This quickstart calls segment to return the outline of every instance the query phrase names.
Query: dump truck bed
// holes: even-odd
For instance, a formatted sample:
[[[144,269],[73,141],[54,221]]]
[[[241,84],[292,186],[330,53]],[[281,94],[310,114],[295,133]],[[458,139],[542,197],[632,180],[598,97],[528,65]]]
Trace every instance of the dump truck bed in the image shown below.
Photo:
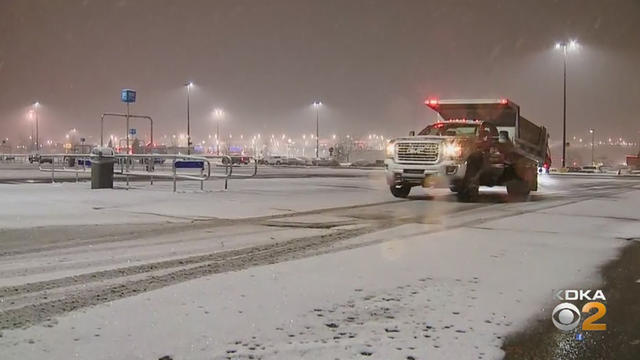
[[[513,142],[516,152],[525,157],[543,163],[547,157],[548,141],[547,129],[532,122],[520,115],[520,106],[507,99],[473,99],[439,100],[429,99],[424,103],[439,114],[440,119],[445,121],[466,120],[476,120],[489,122],[495,125],[499,131],[508,131],[509,139]]]

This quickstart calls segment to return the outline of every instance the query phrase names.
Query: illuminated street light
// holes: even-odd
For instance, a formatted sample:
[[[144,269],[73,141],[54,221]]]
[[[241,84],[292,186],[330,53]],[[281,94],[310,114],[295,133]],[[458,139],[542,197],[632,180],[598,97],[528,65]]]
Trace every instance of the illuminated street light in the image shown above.
[[[189,81],[185,83],[185,86],[187,90],[187,153],[189,156],[191,147],[190,126],[190,90],[192,86],[193,88],[193,82]]]
[[[580,46],[576,40],[571,40],[568,42],[560,42],[556,43],[555,48],[558,49],[562,49],[563,53],[564,62],[563,85],[563,132],[562,155],[562,167],[564,168],[566,164],[565,162],[566,156],[566,99],[567,87],[566,89],[567,81],[566,83],[567,75],[567,50],[575,50]]]
[[[213,116],[216,120],[216,139],[219,139],[220,137],[219,129],[220,125],[220,121],[225,117],[225,113],[223,109],[219,108],[217,108],[213,110]],[[217,155],[220,155],[219,146],[217,146]]]
[[[316,158],[319,158],[319,110],[322,105],[322,101],[314,101],[313,105],[316,110],[316,147],[315,152]]]

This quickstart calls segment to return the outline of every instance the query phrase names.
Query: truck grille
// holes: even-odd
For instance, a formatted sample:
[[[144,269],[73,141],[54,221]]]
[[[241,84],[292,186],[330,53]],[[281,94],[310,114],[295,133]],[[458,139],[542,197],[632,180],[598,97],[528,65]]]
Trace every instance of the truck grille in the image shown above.
[[[438,158],[439,148],[439,143],[399,143],[396,145],[397,161],[416,162],[436,162]]]

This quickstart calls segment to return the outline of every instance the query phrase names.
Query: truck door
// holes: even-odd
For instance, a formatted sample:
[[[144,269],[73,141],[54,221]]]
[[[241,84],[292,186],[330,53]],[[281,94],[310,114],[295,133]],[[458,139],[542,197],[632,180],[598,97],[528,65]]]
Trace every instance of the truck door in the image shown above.
[[[500,167],[504,164],[505,158],[504,152],[503,152],[499,142],[499,133],[496,127],[492,123],[484,122],[479,128],[479,138],[489,166],[496,167]]]

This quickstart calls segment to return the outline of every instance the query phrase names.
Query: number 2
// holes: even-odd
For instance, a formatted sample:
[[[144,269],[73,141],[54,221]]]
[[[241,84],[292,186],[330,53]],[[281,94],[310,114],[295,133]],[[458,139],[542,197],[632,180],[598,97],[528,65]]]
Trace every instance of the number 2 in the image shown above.
[[[593,308],[598,309],[595,313],[587,317],[584,321],[582,325],[582,329],[586,331],[603,331],[607,329],[607,325],[603,323],[593,323],[602,318],[606,313],[606,306],[599,302],[587,302],[582,308],[582,313],[589,313]]]

